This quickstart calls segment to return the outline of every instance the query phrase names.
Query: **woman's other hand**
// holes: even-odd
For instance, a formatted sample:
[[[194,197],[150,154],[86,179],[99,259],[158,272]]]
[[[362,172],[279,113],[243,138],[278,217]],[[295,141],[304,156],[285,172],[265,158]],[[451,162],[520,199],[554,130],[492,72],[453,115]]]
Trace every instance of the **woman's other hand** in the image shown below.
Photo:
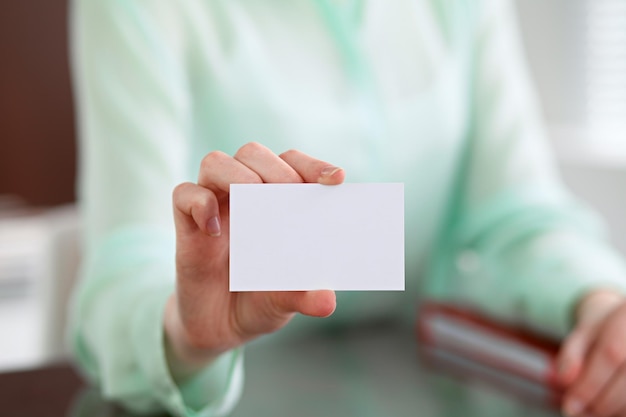
[[[194,372],[222,353],[238,346],[260,335],[281,329],[296,313],[319,317],[330,316],[336,307],[335,293],[329,290],[294,292],[229,292],[229,188],[232,183],[317,183],[332,185],[343,183],[345,175],[343,170],[294,150],[277,155],[258,143],[249,143],[240,148],[233,158],[219,151],[209,153],[202,161],[197,184],[185,183],[175,187],[173,199],[176,233],[177,292],[168,300],[164,322],[169,363],[175,378],[181,378]]]
[[[563,404],[563,413],[571,417],[581,416],[608,417],[626,416],[626,300],[624,296],[612,291],[594,291],[582,299],[577,310],[577,324],[564,343],[559,359],[559,376],[566,388]]]

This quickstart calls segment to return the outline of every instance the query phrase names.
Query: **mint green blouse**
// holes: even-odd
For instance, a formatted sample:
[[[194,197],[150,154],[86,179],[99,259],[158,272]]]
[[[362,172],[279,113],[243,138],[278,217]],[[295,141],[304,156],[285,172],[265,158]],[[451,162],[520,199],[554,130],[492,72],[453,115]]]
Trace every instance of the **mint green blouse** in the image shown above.
[[[567,332],[573,305],[583,292],[598,286],[624,288],[626,271],[619,257],[604,244],[600,223],[563,190],[547,145],[536,102],[523,61],[510,1],[498,0],[245,0],[74,0],[72,11],[72,51],[80,134],[80,198],[85,224],[85,260],[70,314],[70,337],[76,357],[86,374],[100,385],[104,394],[142,412],[163,409],[180,416],[215,416],[227,414],[240,394],[243,378],[242,348],[223,355],[193,379],[177,385],[170,376],[164,354],[162,320],[165,301],[174,289],[174,243],[171,196],[175,184],[196,179],[202,157],[215,148],[231,154],[248,141],[259,141],[278,153],[295,148],[345,168],[348,182],[404,182],[406,199],[406,293],[339,293],[337,313],[328,320],[297,318],[282,334],[329,322],[368,320],[383,313],[413,319],[417,294],[463,302],[503,320],[516,321],[559,336]]]

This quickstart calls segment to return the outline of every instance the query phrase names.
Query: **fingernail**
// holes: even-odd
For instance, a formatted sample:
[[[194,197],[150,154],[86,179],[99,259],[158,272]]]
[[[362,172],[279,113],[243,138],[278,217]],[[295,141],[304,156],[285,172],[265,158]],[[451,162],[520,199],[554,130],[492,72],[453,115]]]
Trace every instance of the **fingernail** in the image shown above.
[[[209,235],[213,237],[217,237],[221,235],[221,227],[219,217],[215,216],[209,219],[207,223],[207,228]]]
[[[582,403],[582,402],[576,399],[570,399],[565,402],[563,409],[564,414],[571,417],[577,416],[582,412],[584,407]]]
[[[322,177],[328,178],[335,174],[337,172],[341,170],[341,168],[333,166],[327,166],[321,170],[320,175]]]

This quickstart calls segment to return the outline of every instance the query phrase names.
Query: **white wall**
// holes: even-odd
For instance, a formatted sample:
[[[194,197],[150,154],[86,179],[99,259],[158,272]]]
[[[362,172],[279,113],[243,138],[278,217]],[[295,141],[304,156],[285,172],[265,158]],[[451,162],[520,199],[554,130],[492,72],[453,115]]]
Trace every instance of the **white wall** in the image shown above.
[[[583,47],[584,43],[584,0],[517,0],[516,3],[520,20],[520,26],[531,71],[542,100],[545,114],[550,124],[564,125],[577,124],[584,120],[584,92],[585,80]]]
[[[573,192],[580,197],[603,216],[607,223],[611,240],[620,251],[626,255],[626,221],[625,217],[626,211],[626,170],[591,164],[572,164],[565,161],[562,165],[563,177]]]
[[[516,0],[522,34],[531,71],[543,105],[544,114],[553,139],[565,181],[575,193],[603,215],[607,221],[612,240],[621,251],[626,255],[626,161],[622,158],[611,158],[612,149],[599,152],[589,152],[588,144],[583,146],[580,142],[585,139],[585,93],[584,24],[585,0]]]

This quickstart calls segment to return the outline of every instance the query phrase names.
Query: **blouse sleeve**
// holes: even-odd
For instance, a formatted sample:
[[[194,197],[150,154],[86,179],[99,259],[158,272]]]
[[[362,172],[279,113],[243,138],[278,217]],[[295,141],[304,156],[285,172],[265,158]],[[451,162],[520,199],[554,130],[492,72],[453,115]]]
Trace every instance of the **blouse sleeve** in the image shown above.
[[[450,201],[427,290],[436,297],[448,297],[479,308],[502,319],[530,326],[540,331],[562,336],[570,329],[574,304],[589,289],[601,287],[623,290],[626,286],[626,270],[619,255],[606,244],[602,225],[595,216],[567,193],[560,180],[547,141],[522,55],[511,1],[486,0],[473,10],[476,23],[472,47],[472,63],[469,77],[471,118],[466,146],[460,156],[458,177]]]
[[[80,172],[79,195],[85,228],[84,261],[80,281],[75,291],[70,312],[70,341],[78,363],[90,379],[98,384],[106,397],[119,401],[135,411],[165,410],[177,416],[216,416],[226,414],[234,405],[241,389],[243,375],[241,351],[237,350],[226,353],[192,379],[177,386],[170,375],[164,352],[163,312],[166,300],[175,288],[175,250],[171,193],[176,184],[189,179],[190,119],[190,100],[185,67],[185,43],[183,25],[174,1],[75,0],[72,9],[72,58],[79,122],[80,148]]]

